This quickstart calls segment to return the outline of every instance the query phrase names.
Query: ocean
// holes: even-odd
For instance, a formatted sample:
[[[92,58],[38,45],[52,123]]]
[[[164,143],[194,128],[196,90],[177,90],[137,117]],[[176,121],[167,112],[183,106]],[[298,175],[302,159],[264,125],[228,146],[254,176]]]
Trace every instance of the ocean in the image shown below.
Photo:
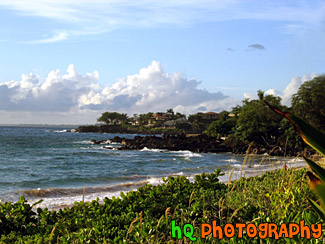
[[[231,179],[237,179],[243,176],[255,175],[265,171],[283,167],[284,162],[290,167],[296,167],[305,166],[304,161],[298,158],[286,157],[272,157],[265,155],[251,155],[247,157],[243,155],[236,155],[229,153],[195,153],[188,151],[170,151],[155,149],[147,149],[128,151],[116,150],[120,145],[109,141],[115,136],[131,138],[137,135],[121,134],[71,133],[66,131],[72,128],[36,127],[19,127],[1,126],[0,131],[0,198],[2,202],[11,201],[17,201],[23,194],[30,204],[43,198],[43,203],[38,204],[37,207],[56,209],[71,206],[74,202],[83,200],[83,190],[85,189],[85,201],[90,201],[97,198],[102,199],[106,197],[118,197],[120,193],[133,190],[145,184],[157,184],[162,183],[162,177],[175,176],[187,176],[192,182],[196,174],[204,172],[210,172],[220,167],[226,175],[220,177],[220,181],[227,182]],[[95,145],[90,141],[94,139],[107,141],[103,144]],[[104,146],[114,147],[109,150]]]

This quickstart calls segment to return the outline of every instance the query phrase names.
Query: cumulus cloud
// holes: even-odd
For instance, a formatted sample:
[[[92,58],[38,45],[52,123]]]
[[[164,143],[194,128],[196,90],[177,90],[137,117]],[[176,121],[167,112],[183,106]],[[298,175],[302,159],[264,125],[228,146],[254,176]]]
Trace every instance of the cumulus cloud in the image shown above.
[[[70,65],[67,70],[67,74],[61,75],[59,70],[53,71],[50,72],[44,82],[41,82],[40,77],[34,74],[22,75],[21,81],[12,81],[0,83],[0,110],[14,111],[12,110],[21,111],[68,111],[73,107],[77,105],[80,94],[84,94],[99,87],[97,82],[99,77],[98,72],[88,73],[84,76],[77,74],[74,65]]]
[[[169,108],[173,108],[181,112],[187,113],[191,113],[204,105],[208,110],[216,111],[232,105],[234,101],[220,92],[212,93],[198,88],[199,82],[193,79],[191,80],[186,79],[181,73],[175,73],[171,74],[164,72],[160,63],[154,60],[149,66],[140,70],[138,74],[131,75],[125,78],[120,79],[111,86],[107,86],[97,93],[93,91],[81,96],[79,100],[79,106],[82,108],[121,110],[129,112],[136,111],[136,112],[163,111]]]
[[[318,76],[317,74],[313,73],[309,75],[305,75],[302,77],[296,77],[292,78],[285,88],[281,91],[272,88],[265,91],[266,96],[267,95],[280,96],[282,100],[282,104],[287,106],[291,106],[291,99],[293,94],[297,93],[300,87],[304,82],[309,81]],[[244,93],[244,98],[250,99],[250,100],[258,98],[256,92],[255,94],[249,93]]]
[[[263,45],[259,44],[252,44],[248,46],[249,50],[265,50],[266,49]]]
[[[313,73],[309,75],[305,75],[302,77],[294,77],[288,84],[283,91],[279,92],[276,92],[278,91],[272,89],[267,92],[274,92],[274,94],[279,94],[282,99],[282,103],[288,106],[292,105],[291,104],[291,99],[293,94],[297,93],[298,90],[301,85],[305,82],[311,80],[317,76],[315,73]]]
[[[143,68],[136,74],[125,77],[118,80],[110,86],[99,86],[99,73],[96,71],[82,75],[78,74],[73,64],[68,66],[66,74],[61,74],[60,70],[51,71],[43,82],[38,75],[33,74],[23,75],[20,81],[12,81],[0,83],[0,110],[13,112],[16,111],[42,113],[46,116],[46,113],[58,114],[66,116],[73,111],[73,113],[81,113],[86,111],[99,114],[103,111],[116,111],[130,114],[137,113],[164,111],[169,108],[173,108],[176,111],[188,114],[196,112],[203,108],[207,111],[219,111],[223,109],[229,109],[236,104],[236,101],[220,92],[213,93],[203,89],[198,88],[200,82],[194,79],[188,79],[181,73],[176,72],[171,74],[165,72],[159,62],[154,61],[147,67]]]

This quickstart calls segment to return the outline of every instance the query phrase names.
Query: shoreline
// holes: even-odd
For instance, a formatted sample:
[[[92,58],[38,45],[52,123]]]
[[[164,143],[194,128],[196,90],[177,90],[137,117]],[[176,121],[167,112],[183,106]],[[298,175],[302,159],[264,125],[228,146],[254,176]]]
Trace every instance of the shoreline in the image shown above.
[[[116,197],[120,198],[120,194],[132,191],[137,191],[137,189],[142,187],[147,184],[155,186],[159,185],[163,183],[162,177],[155,177],[133,182],[126,182],[104,187],[102,189],[116,188],[120,185],[123,189],[120,188],[118,191],[102,191],[96,192],[94,187],[74,188],[74,190],[80,193],[75,195],[69,196],[69,195],[61,197],[52,197],[44,198],[41,197],[27,202],[31,204],[43,198],[44,202],[35,206],[35,209],[41,207],[42,209],[47,208],[50,210],[58,210],[67,207],[71,208],[75,202],[82,202],[82,201],[90,203],[90,202],[99,198],[99,202],[102,203],[105,197],[109,198]],[[244,178],[260,176],[267,172],[271,172],[275,170],[282,169],[284,164],[288,164],[288,169],[298,170],[307,167],[307,165],[300,165],[305,162],[299,157],[291,157],[285,162],[281,159],[274,163],[268,168],[262,168],[251,166],[248,167],[244,165],[245,169],[241,168],[243,164],[236,167],[232,167],[232,169],[228,169],[223,176],[219,176],[219,182],[226,184],[236,181],[242,178]],[[200,174],[189,175],[176,173],[173,173],[163,178],[184,176],[192,182],[194,182],[195,176]],[[255,156],[257,155],[247,155],[247,157]],[[45,191],[48,189],[41,189],[41,191]],[[254,169],[248,171],[247,169]]]

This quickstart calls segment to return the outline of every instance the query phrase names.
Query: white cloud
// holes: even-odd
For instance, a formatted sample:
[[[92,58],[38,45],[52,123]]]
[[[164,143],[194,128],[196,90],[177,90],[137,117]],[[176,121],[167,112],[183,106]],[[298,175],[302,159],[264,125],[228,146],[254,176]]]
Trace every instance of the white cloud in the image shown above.
[[[61,75],[59,70],[53,71],[50,72],[44,82],[35,74],[23,75],[21,81],[12,81],[0,83],[0,110],[13,111],[68,111],[73,107],[78,105],[78,101],[80,94],[85,94],[94,89],[98,88],[98,72],[89,73],[84,76],[77,74],[73,65],[69,65],[66,75]]]
[[[203,106],[208,110],[216,111],[225,108],[229,108],[234,104],[234,100],[222,94],[221,92],[213,93],[198,88],[199,82],[193,79],[189,80],[183,77],[182,73],[175,73],[171,74],[164,72],[160,63],[154,60],[149,66],[140,70],[138,74],[128,76],[119,80],[111,86],[108,86],[96,93],[92,90],[87,94],[81,96],[79,100],[79,105],[81,108],[104,109],[116,110],[131,113],[137,112],[160,111],[164,111],[169,108],[179,109],[180,112],[188,113],[197,112],[197,109]]]
[[[309,75],[305,75],[302,77],[295,77],[291,79],[291,80],[287,85],[282,91],[278,91],[278,90],[272,88],[265,91],[265,95],[267,95],[280,96],[282,100],[281,101],[282,104],[287,106],[291,106],[291,99],[293,94],[297,93],[300,87],[304,82],[309,81],[318,76],[316,75],[318,74],[313,73]],[[243,97],[251,100],[254,99],[258,99],[257,93],[245,93],[244,92]]]
[[[302,77],[296,77],[292,78],[292,79],[286,87],[280,94],[280,95],[282,98],[282,103],[288,106],[292,105],[291,104],[291,99],[293,94],[297,93],[298,90],[301,85],[305,82],[311,80],[317,76],[315,73],[313,73],[309,75],[305,75]]]
[[[101,34],[119,28],[141,28],[174,25],[185,26],[197,23],[216,21],[238,20],[245,19],[267,20],[278,21],[287,21],[286,26],[295,26],[299,28],[304,28],[304,26],[319,25],[323,20],[324,8],[325,4],[320,0],[315,0],[307,3],[306,1],[296,1],[292,2],[277,0],[271,1],[263,0],[259,1],[251,0],[244,1],[232,0],[187,0],[175,1],[167,0],[163,1],[159,0],[87,0],[31,0],[27,1],[21,0],[0,0],[0,6],[11,9],[25,16],[34,16],[53,20],[57,23],[63,24],[69,35],[63,33],[56,34],[51,38],[34,41],[34,43],[40,43],[59,41],[65,40],[68,37],[84,35]]]
[[[65,30],[63,31],[55,31],[55,33],[53,37],[51,37],[43,39],[31,41],[25,42],[23,43],[30,44],[34,44],[47,43],[51,43],[66,40],[68,37],[69,36],[67,31]]]
[[[96,118],[95,114],[99,116],[102,111],[116,111],[130,114],[163,111],[169,108],[173,108],[176,111],[188,114],[194,113],[200,111],[219,111],[223,109],[230,109],[239,102],[230,97],[226,96],[220,92],[213,93],[198,88],[199,82],[194,79],[189,80],[180,73],[166,73],[159,62],[154,61],[147,67],[140,69],[139,73],[122,78],[118,80],[111,86],[100,87],[98,82],[100,74],[96,71],[82,75],[77,73],[74,65],[70,65],[67,70],[66,74],[61,74],[60,70],[51,71],[43,82],[39,76],[34,74],[22,75],[21,81],[12,81],[0,83],[0,109],[13,118],[18,114],[25,113],[32,115],[39,121],[42,116],[44,124],[47,117],[51,122],[55,116],[59,123],[59,116],[65,121],[72,121],[76,118],[81,118],[83,122],[86,117],[93,120],[88,123],[94,123]],[[0,121],[0,123],[5,123],[5,121]]]
[[[243,95],[245,100],[246,99],[253,100],[258,98],[257,94],[253,93],[246,93],[246,91]]]

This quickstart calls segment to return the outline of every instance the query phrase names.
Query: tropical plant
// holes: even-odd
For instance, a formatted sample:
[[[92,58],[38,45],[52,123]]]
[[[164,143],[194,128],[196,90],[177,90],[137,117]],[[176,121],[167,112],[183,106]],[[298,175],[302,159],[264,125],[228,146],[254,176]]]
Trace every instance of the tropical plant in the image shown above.
[[[284,112],[275,107],[271,106],[268,102],[264,101],[272,110],[283,116],[289,120],[298,132],[301,137],[304,141],[306,143],[318,152],[323,156],[325,156],[325,134],[319,130],[293,114]],[[303,157],[313,172],[308,171],[307,174],[311,182],[311,187],[316,193],[319,196],[322,206],[317,203],[311,199],[307,198],[313,208],[325,222],[325,170],[319,165],[312,160],[304,156]]]

